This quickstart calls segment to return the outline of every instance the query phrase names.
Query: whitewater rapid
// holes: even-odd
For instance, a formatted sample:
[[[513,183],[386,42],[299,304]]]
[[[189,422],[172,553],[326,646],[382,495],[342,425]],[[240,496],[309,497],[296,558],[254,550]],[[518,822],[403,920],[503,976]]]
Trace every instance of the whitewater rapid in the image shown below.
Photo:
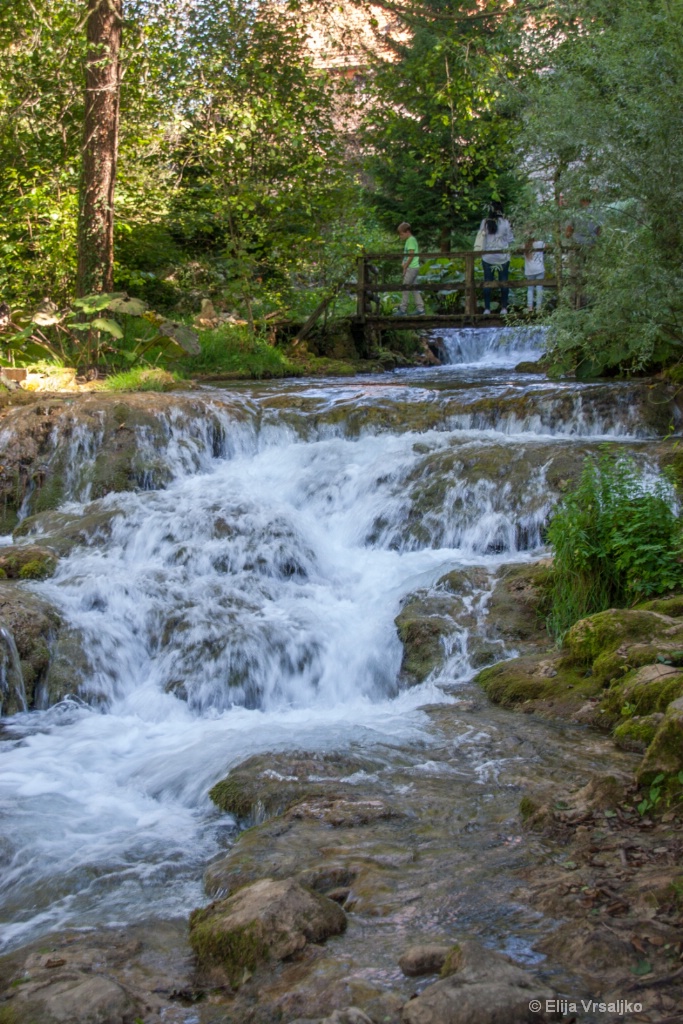
[[[631,436],[628,422],[596,423],[576,400],[576,420],[551,431],[541,413],[521,422],[502,408],[482,426],[460,412],[429,429],[393,432],[376,425],[359,431],[305,417],[298,404],[304,398],[323,410],[338,404],[353,411],[392,401],[442,401],[474,371],[479,386],[491,372],[499,385],[519,358],[537,358],[542,337],[531,332],[452,332],[447,344],[454,365],[396,375],[388,382],[305,382],[243,392],[243,407],[254,415],[223,423],[221,439],[204,424],[171,435],[164,457],[172,471],[166,488],[108,495],[96,507],[112,516],[107,545],[81,546],[61,560],[55,577],[31,588],[54,603],[86,639],[87,678],[74,674],[74,696],[53,708],[5,720],[6,736],[0,747],[0,809],[3,815],[2,942],[7,948],[64,925],[87,926],[180,915],[202,902],[201,869],[234,835],[234,821],[214,810],[206,794],[212,785],[249,754],[268,750],[391,746],[427,738],[422,704],[452,699],[453,689],[472,676],[465,629],[453,623],[452,655],[442,673],[409,690],[400,683],[402,649],[393,623],[405,596],[458,567],[481,566],[492,575],[501,564],[542,554],[542,527],[552,500],[544,476],[544,445],[576,437]],[[504,466],[526,445],[540,452],[520,491],[496,475],[471,481],[452,468],[435,500],[429,498],[433,465],[457,452],[460,467],[493,451]],[[64,509],[77,516],[90,496],[77,490],[78,460],[93,457],[88,437],[74,439],[74,500]],[[286,421],[268,400],[289,394],[294,415]],[[472,744],[472,772],[484,763]]]

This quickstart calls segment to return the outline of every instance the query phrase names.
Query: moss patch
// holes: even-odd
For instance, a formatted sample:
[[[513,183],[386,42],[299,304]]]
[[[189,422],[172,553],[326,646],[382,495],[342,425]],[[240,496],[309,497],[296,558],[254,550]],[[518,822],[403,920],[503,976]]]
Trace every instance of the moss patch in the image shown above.
[[[599,656],[615,651],[625,640],[631,643],[648,640],[661,635],[671,624],[653,612],[633,609],[611,609],[578,621],[566,634],[564,644],[568,661],[578,666],[589,667]]]
[[[221,966],[226,973],[232,987],[237,988],[243,981],[246,973],[252,973],[269,955],[268,945],[264,939],[260,925],[256,922],[227,931],[220,929],[217,925],[214,911],[215,903],[206,908],[195,910],[190,917],[190,944],[202,964],[213,964]]]
[[[499,663],[481,671],[475,680],[494,703],[508,708],[539,701],[559,701],[565,710],[569,708],[577,709],[596,689],[596,681],[567,666],[563,666],[559,657],[539,654],[526,656]]]
[[[8,579],[39,580],[47,578],[54,574],[57,563],[57,559],[54,553],[48,549],[34,545],[0,547],[0,570],[2,577]]]

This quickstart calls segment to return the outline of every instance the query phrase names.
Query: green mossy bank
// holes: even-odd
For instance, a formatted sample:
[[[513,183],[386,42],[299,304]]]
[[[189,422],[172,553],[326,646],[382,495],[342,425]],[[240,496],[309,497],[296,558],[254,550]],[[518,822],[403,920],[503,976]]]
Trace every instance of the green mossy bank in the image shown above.
[[[611,609],[578,621],[567,633],[562,646],[519,657],[484,668],[475,679],[493,702],[512,709],[586,723],[610,731],[619,747],[644,753],[637,775],[639,783],[649,785],[657,775],[673,776],[683,768],[683,615],[669,613],[683,611],[683,600],[678,596],[628,609]]]

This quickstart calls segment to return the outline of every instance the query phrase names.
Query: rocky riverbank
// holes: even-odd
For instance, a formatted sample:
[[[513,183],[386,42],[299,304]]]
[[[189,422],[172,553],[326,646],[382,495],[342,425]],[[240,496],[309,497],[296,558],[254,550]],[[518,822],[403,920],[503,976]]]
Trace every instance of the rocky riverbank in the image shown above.
[[[325,1021],[334,1024],[478,1024],[565,1019],[553,1009],[562,998],[617,1005],[620,998],[640,1006],[633,1020],[673,1023],[680,1002],[683,832],[675,763],[652,765],[659,744],[652,742],[642,761],[622,739],[622,721],[642,718],[623,709],[650,693],[657,707],[657,734],[679,719],[673,674],[643,679],[642,669],[675,650],[683,621],[656,608],[605,613],[575,626],[561,652],[551,646],[539,612],[549,565],[513,565],[500,571],[485,615],[478,615],[472,599],[482,582],[475,573],[441,579],[432,593],[408,598],[396,622],[404,641],[404,672],[413,677],[436,667],[450,614],[460,625],[469,602],[471,640],[485,663],[495,656],[496,643],[516,643],[524,655],[483,669],[478,682],[498,701],[525,715],[493,708],[474,686],[459,687],[452,704],[424,708],[433,738],[426,761],[421,745],[370,752],[277,752],[251,757],[215,786],[210,796],[242,829],[228,853],[208,866],[204,884],[212,903],[191,915],[189,926],[152,923],[121,932],[63,933],[2,960],[4,1024],[74,1022],[244,1024]],[[500,730],[496,754],[510,759],[503,769],[473,785],[459,772],[459,760],[483,716]],[[507,906],[512,931],[527,938],[505,956],[486,924],[491,907]],[[558,719],[550,771],[539,748],[537,776],[528,769],[540,717]],[[618,1012],[582,1012],[581,1020],[618,1021]],[[652,792],[653,770],[668,772],[659,797]],[[525,752],[523,771],[515,769],[515,750]],[[457,813],[453,817],[453,787],[461,785]],[[539,999],[542,1011],[528,1011],[531,1000]]]

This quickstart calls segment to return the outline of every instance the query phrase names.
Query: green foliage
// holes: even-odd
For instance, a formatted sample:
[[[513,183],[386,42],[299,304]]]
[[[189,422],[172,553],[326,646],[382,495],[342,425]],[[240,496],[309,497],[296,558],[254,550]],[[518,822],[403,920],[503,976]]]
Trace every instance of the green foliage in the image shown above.
[[[515,143],[518,126],[510,117],[503,89],[510,76],[517,78],[526,72],[524,50],[520,44],[527,14],[497,0],[428,0],[403,6],[401,17],[409,33],[408,41],[394,44],[390,57],[379,62],[372,83],[372,99],[366,113],[367,166],[374,182],[369,198],[386,228],[394,230],[398,221],[411,221],[423,244],[448,244],[455,238],[456,247],[470,248],[477,227],[491,199],[510,200],[521,187]]]
[[[162,357],[169,362],[200,351],[196,333],[186,326],[166,319],[149,310],[144,302],[121,293],[100,293],[73,300],[72,307],[60,310],[49,300],[45,299],[35,311],[13,311],[2,331],[2,340],[7,356],[20,365],[35,364],[37,354],[50,356],[53,364],[87,367],[102,365],[120,367],[155,361]],[[97,315],[109,311],[114,317]]]
[[[683,585],[683,528],[675,510],[673,486],[665,476],[649,481],[630,458],[604,452],[597,462],[588,458],[577,488],[565,497],[553,515],[546,536],[554,552],[554,567],[550,597],[551,607],[547,628],[559,639],[576,620],[608,608],[624,606],[644,597],[667,592]]]
[[[304,371],[280,349],[272,346],[264,339],[252,335],[247,327],[227,326],[208,331],[202,331],[200,335],[200,355],[185,358],[180,365],[185,373],[192,375],[201,375],[266,378],[299,375]]]
[[[668,776],[663,773],[657,774],[650,784],[642,799],[637,805],[638,812],[643,816],[649,812],[655,811],[666,795],[666,806],[670,805],[673,799],[680,798],[683,785],[683,770],[679,772]]]
[[[584,283],[568,280],[577,269],[568,255],[561,270],[565,278],[564,300],[551,320],[550,340],[557,369],[592,375],[657,368],[680,358],[683,345],[683,223],[679,214],[683,197],[680,169],[683,158],[683,112],[679,99],[683,83],[683,5],[665,0],[553,0],[533,41],[538,68],[552,69],[524,81],[520,114],[524,122],[522,150],[537,179],[522,213],[548,241],[568,243],[567,228],[580,214],[581,198],[591,198],[596,220],[602,223],[602,233],[596,245],[582,247],[578,272]]]

